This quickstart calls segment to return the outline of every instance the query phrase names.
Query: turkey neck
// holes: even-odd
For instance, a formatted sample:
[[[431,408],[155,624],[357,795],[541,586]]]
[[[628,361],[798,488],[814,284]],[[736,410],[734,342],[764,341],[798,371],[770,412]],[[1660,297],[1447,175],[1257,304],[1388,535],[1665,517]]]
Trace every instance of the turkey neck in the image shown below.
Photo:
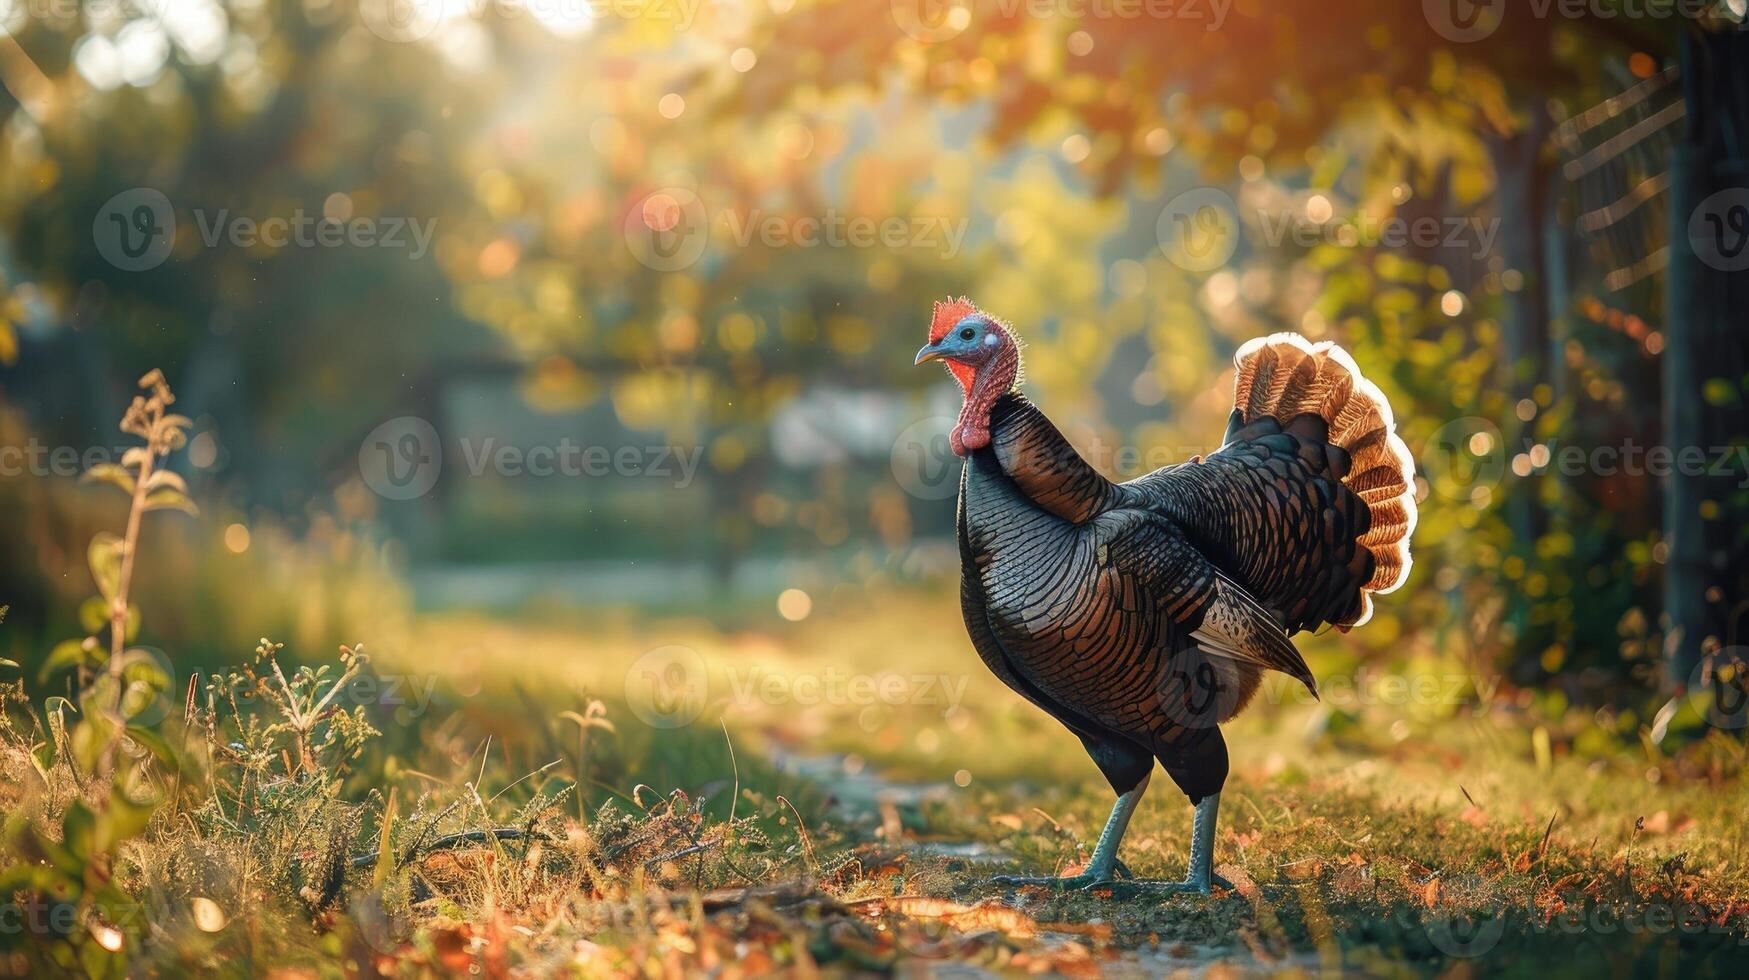
[[[1020,392],[1008,392],[995,400],[989,413],[989,452],[1002,471],[1026,499],[1039,508],[1073,523],[1081,523],[1115,505],[1118,489],[1088,464],[1062,435],[1052,422]]]
[[[956,452],[962,455],[989,445],[992,413],[998,401],[1014,392],[1020,365],[1018,352],[1011,341],[1002,345],[986,364],[976,370],[968,385],[961,374],[964,397],[961,412],[949,439]]]

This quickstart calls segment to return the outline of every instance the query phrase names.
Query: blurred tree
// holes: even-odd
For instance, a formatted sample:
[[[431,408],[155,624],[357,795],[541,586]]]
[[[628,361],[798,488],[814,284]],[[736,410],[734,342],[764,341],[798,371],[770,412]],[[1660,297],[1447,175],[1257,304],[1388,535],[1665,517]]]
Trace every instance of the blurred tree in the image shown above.
[[[1749,446],[1749,337],[1743,325],[1749,306],[1749,261],[1733,261],[1749,244],[1749,63],[1749,33],[1730,28],[1710,31],[1696,28],[1682,34],[1681,61],[1687,113],[1671,168],[1670,253],[1666,294],[1663,419],[1664,443],[1668,448],[1707,447],[1709,458],[1724,447]],[[1665,481],[1663,506],[1668,554],[1664,585],[1664,602],[1673,641],[1666,645],[1670,685],[1687,684],[1701,658],[1727,644],[1745,644],[1749,613],[1749,496],[1734,464],[1728,470],[1673,474]]]
[[[1582,343],[1588,325],[1569,318],[1576,289],[1567,250],[1575,232],[1560,206],[1569,196],[1549,139],[1558,122],[1671,60],[1687,14],[1614,4],[1551,11],[1478,4],[1286,5],[1238,0],[1218,24],[1216,8],[1176,7],[1101,18],[1059,6],[836,0],[764,23],[759,48],[803,52],[826,40],[826,57],[761,60],[727,105],[740,112],[772,112],[823,89],[882,90],[897,75],[912,91],[993,104],[985,136],[995,146],[1071,132],[1062,152],[1099,193],[1117,193],[1130,178],[1157,181],[1174,149],[1222,184],[1234,173],[1351,190],[1360,217],[1490,215],[1500,235],[1482,264],[1433,248],[1415,258],[1449,276],[1405,276],[1406,266],[1370,249],[1275,256],[1322,279],[1315,323],[1343,324],[1345,341],[1400,364],[1397,380],[1417,403],[1405,426],[1467,414],[1497,421],[1517,477],[1536,468],[1509,447],[1653,438],[1655,431],[1556,405],[1554,397],[1620,396],[1620,383],[1574,391],[1557,374],[1590,357]],[[1519,479],[1473,501],[1502,522],[1497,532],[1466,522],[1464,554],[1452,556],[1470,584],[1460,608],[1486,609],[1497,596],[1508,605],[1499,627],[1524,682],[1563,669],[1575,649],[1592,662],[1617,663],[1614,619],[1574,616],[1576,608],[1626,609],[1655,597],[1647,575],[1657,560],[1644,548],[1646,496],[1616,494],[1594,507],[1585,493],[1550,496],[1560,478],[1551,471],[1544,483]],[[1449,367],[1466,351],[1492,364],[1496,383],[1475,389]],[[1657,401],[1653,379],[1628,364],[1629,405]],[[1404,345],[1432,342],[1439,354],[1420,372]],[[1469,297],[1442,317],[1440,294],[1454,286]],[[1305,327],[1301,306],[1261,328]],[[899,31],[846,30],[887,16]],[[1471,329],[1462,337],[1446,326],[1459,314]],[[1666,393],[1669,407],[1699,384]],[[1697,541],[1685,542],[1684,555],[1699,558]]]

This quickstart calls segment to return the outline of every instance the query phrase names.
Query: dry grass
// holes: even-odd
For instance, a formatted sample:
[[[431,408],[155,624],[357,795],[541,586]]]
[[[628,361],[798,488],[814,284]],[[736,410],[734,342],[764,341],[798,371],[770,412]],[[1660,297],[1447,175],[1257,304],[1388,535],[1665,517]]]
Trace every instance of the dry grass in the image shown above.
[[[1397,706],[1270,706],[1238,724],[1216,860],[1240,893],[1209,898],[997,892],[978,883],[999,867],[1066,870],[1084,858],[1110,799],[1073,741],[983,676],[947,630],[935,646],[881,644],[877,624],[929,622],[926,597],[894,595],[865,619],[723,633],[699,622],[529,629],[478,617],[440,617],[422,623],[418,662],[436,682],[424,708],[369,702],[306,732],[287,717],[282,690],[313,705],[348,668],[299,675],[270,648],[253,665],[205,683],[192,713],[161,725],[186,767],[181,776],[147,751],[131,759],[137,786],[160,801],[144,831],[117,844],[109,872],[132,906],[80,905],[85,936],[118,927],[126,962],[164,970],[365,969],[394,974],[469,967],[610,975],[816,967],[878,969],[940,958],[1004,969],[1149,971],[1225,958],[1261,968],[1342,966],[1384,972],[1606,956],[1654,965],[1740,951],[1749,892],[1743,865],[1741,743],[1718,735],[1668,759],[1637,749],[1594,760],[1559,747],[1539,764],[1534,721],[1513,703],[1462,705],[1433,721]],[[652,639],[691,644],[716,672],[762,666],[787,678],[788,699],[716,697],[690,725],[659,729],[639,721],[624,677]],[[45,782],[27,760],[47,735],[15,702],[4,747],[9,810],[52,840],[72,800],[100,801],[103,786],[53,766]],[[796,678],[862,671],[968,676],[958,703],[794,703]],[[1176,877],[1185,862],[1190,810],[1162,779],[1136,819],[1124,856],[1140,876]],[[13,968],[81,964],[81,945],[30,934],[6,953]],[[1452,957],[1447,921],[1459,912],[1502,924],[1485,957]],[[1609,917],[1646,907],[1671,910],[1670,927],[1632,932]],[[358,667],[386,687],[409,662],[389,656]],[[8,860],[28,859],[30,837],[14,830]],[[1706,923],[1686,933],[1678,923],[1691,912]],[[780,764],[808,750],[806,771]],[[1575,932],[1560,924],[1575,909],[1584,911]],[[514,659],[521,671],[480,669]],[[963,788],[952,773],[977,768]]]
[[[1590,712],[1434,656],[1420,640],[1394,661],[1332,635],[1305,644],[1325,701],[1311,704],[1283,681],[1227,731],[1233,762],[1215,851],[1237,893],[1162,898],[1128,889],[1002,892],[982,882],[999,869],[1074,870],[1111,802],[1074,738],[988,677],[963,639],[950,589],[842,591],[820,599],[801,624],[745,609],[707,618],[428,616],[384,631],[407,642],[373,659],[356,646],[300,661],[264,637],[244,665],[172,683],[175,668],[127,646],[139,628],[123,547],[93,547],[99,589],[85,638],[58,646],[49,667],[74,672],[76,698],[27,698],[22,683],[0,685],[0,974],[574,974],[600,976],[904,971],[942,963],[1030,973],[1156,973],[1230,966],[1274,970],[1719,973],[1749,946],[1749,871],[1741,816],[1749,806],[1741,733],[1708,729],[1694,705],[1678,712],[1662,742],[1631,712]],[[1124,858],[1141,877],[1178,877],[1187,858],[1190,807],[1160,779],[1125,840]],[[131,494],[130,541],[147,503],[142,467],[104,476]]]

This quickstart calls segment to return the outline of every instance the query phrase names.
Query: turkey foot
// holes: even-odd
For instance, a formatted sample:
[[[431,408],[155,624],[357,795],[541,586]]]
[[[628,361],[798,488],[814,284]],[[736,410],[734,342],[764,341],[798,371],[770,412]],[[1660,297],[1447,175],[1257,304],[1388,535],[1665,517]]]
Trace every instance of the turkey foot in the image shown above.
[[[1117,856],[1117,850],[1131,817],[1149,782],[1149,776],[1144,776],[1139,783],[1117,799],[1085,870],[1079,874],[1065,877],[1049,876],[1000,875],[988,879],[986,884],[1002,887],[1044,887],[1060,889],[1086,889],[1110,884],[1119,878],[1134,879],[1135,875]]]
[[[1086,871],[1074,876],[999,876],[989,879],[988,884],[1006,887],[1043,887],[1056,889],[1109,890],[1115,895],[1142,894],[1210,894],[1214,886],[1236,892],[1231,882],[1213,872],[1213,835],[1219,804],[1219,794],[1212,794],[1198,801],[1195,809],[1189,866],[1185,880],[1174,881],[1137,879],[1115,858],[1116,842],[1127,827],[1129,816],[1146,786],[1147,781],[1120,797]]]
[[[1210,895],[1214,886],[1230,891],[1236,891],[1235,887],[1224,878],[1211,872],[1205,879],[1192,874],[1181,881],[1174,881],[1139,879],[1098,882],[1085,886],[1083,890],[1109,888],[1115,896],[1126,896],[1134,894],[1191,894]]]

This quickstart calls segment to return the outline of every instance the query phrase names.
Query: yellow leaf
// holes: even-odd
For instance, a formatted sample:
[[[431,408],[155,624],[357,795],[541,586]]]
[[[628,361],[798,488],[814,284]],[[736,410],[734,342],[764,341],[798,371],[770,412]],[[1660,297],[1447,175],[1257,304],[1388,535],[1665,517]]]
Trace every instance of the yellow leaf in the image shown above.
[[[88,560],[94,581],[105,599],[113,600],[120,589],[122,556],[126,546],[120,537],[108,532],[100,532],[93,537],[88,550]]]
[[[135,481],[133,475],[125,468],[119,464],[106,462],[94,464],[82,475],[81,480],[92,482],[105,482],[116,486],[131,496],[135,489]]]
[[[176,509],[193,516],[198,516],[198,508],[185,494],[177,490],[165,488],[153,491],[146,497],[144,509],[148,511],[167,509]]]
[[[154,471],[148,479],[146,485],[148,490],[155,490],[165,487],[187,494],[187,486],[179,474],[167,469],[159,469]]]

